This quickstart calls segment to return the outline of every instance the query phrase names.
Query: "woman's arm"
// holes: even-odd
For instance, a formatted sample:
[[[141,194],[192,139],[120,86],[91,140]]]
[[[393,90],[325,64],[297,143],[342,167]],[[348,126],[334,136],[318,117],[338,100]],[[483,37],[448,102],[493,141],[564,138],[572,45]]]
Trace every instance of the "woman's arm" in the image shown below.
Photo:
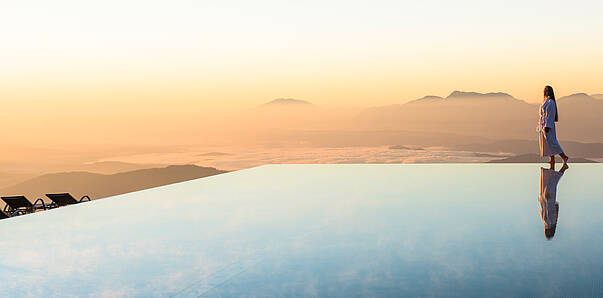
[[[555,105],[549,102],[549,103],[545,105],[545,113],[544,122],[545,132],[548,132],[550,129],[554,124],[555,115],[556,111],[555,109]]]

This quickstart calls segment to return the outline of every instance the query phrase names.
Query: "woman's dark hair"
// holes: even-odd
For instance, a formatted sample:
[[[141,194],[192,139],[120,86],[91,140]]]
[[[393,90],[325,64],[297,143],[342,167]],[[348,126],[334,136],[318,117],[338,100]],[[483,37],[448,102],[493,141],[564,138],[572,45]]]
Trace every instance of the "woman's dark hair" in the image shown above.
[[[558,113],[557,109],[556,100],[553,89],[551,86],[546,86],[544,89],[544,96],[545,98],[548,97],[553,100],[554,103],[555,101],[555,108],[556,112],[555,117],[555,122],[558,122]]]
[[[554,237],[556,229],[556,225],[553,226],[545,229],[545,237],[547,240],[551,240]]]

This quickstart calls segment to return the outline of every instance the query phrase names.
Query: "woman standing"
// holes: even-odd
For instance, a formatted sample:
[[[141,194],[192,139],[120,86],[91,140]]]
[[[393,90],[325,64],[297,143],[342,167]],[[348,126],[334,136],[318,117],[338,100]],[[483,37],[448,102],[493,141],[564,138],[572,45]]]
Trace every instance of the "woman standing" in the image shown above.
[[[540,108],[539,129],[539,136],[540,152],[541,156],[549,156],[551,166],[554,166],[555,162],[555,155],[559,154],[563,161],[564,166],[567,166],[567,162],[569,158],[564,152],[559,143],[556,136],[556,131],[555,122],[558,122],[558,114],[555,96],[551,86],[546,86],[544,89],[544,101]]]

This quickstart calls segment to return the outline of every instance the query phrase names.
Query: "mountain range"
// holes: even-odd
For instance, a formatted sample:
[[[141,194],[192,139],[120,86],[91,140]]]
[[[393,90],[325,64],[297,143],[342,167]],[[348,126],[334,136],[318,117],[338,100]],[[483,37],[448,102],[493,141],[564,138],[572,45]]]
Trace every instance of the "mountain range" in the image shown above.
[[[428,132],[451,133],[484,137],[495,140],[508,139],[534,139],[536,135],[536,125],[538,117],[538,104],[531,104],[503,92],[485,93],[455,91],[446,97],[428,96],[401,104],[369,108],[359,114],[357,120],[363,126],[378,129],[399,129]],[[559,113],[558,132],[560,139],[592,142],[603,141],[603,122],[600,117],[603,113],[603,98],[600,94],[590,95],[583,93],[578,93],[557,99]]]
[[[431,95],[399,104],[350,109],[338,107],[324,107],[306,101],[302,104],[290,99],[277,99],[248,111],[237,118],[234,126],[244,128],[235,132],[231,136],[244,144],[274,147],[319,147],[408,145],[415,146],[450,146],[476,144],[487,144],[500,141],[517,140],[537,140],[538,103],[530,103],[503,92],[480,93],[476,92],[454,91],[444,97]],[[603,122],[599,117],[603,112],[603,95],[578,93],[557,99],[559,109],[558,136],[562,143],[573,141],[580,143],[603,143]],[[530,144],[531,151],[519,153],[532,153],[535,147]],[[592,145],[586,145],[585,151],[593,149]]]

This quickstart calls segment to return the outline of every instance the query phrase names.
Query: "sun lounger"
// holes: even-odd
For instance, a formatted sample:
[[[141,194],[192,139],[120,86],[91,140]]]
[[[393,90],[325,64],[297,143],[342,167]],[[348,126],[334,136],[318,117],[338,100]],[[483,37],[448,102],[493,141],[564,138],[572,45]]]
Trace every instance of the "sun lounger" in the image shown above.
[[[34,212],[39,209],[46,210],[47,206],[41,198],[37,199],[33,204],[24,196],[6,196],[1,198],[6,204],[4,210],[4,212],[11,216],[20,215]]]
[[[79,201],[74,198],[73,196],[68,193],[59,193],[57,194],[46,194],[47,197],[52,200],[53,203],[50,204],[50,208],[62,207],[63,206],[80,203],[86,200],[90,202],[90,197],[86,195],[82,197]]]

